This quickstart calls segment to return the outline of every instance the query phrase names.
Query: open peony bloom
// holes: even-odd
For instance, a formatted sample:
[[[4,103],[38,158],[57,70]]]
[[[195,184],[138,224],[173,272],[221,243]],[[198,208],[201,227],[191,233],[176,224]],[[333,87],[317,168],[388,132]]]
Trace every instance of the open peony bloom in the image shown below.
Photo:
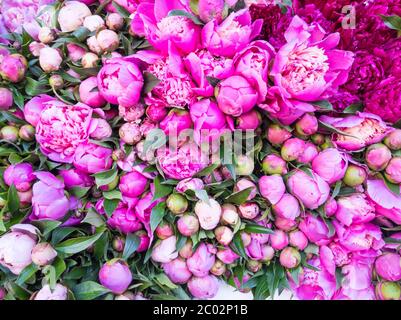
[[[0,237],[0,264],[9,269],[13,274],[19,275],[24,268],[32,263],[31,253],[37,242],[37,235],[39,231],[37,228],[29,224],[17,224],[11,227],[11,232],[8,233]]]
[[[214,95],[214,89],[207,79],[207,77],[210,77],[222,80],[230,76],[234,73],[233,63],[232,59],[218,56],[214,56],[208,51],[204,49],[202,49],[192,52],[184,58],[184,64],[197,86],[193,88],[193,92],[200,96],[209,97]]]
[[[299,229],[305,234],[309,241],[318,245],[325,245],[329,243],[331,238],[329,229],[321,217],[316,217],[311,214],[307,214],[301,221],[299,225]]]
[[[9,186],[14,185],[17,191],[24,192],[29,190],[33,181],[35,180],[35,176],[33,172],[33,166],[29,163],[18,163],[20,164],[11,165],[5,170],[3,178],[5,183]]]
[[[112,104],[121,105],[124,107],[130,107],[136,105],[139,101],[141,92],[143,85],[143,77],[141,72],[135,63],[128,61],[123,58],[111,58],[113,59],[108,59],[99,72],[97,76],[97,83],[99,91],[103,98],[108,102]]]
[[[166,175],[167,176],[173,179],[179,179],[179,180],[191,177],[206,167],[207,163],[207,159],[204,159],[204,154],[196,144],[192,143],[187,143],[175,150],[171,148],[163,147],[157,150],[158,159],[161,168]]]
[[[375,209],[372,203],[367,198],[364,194],[356,194],[344,197],[337,198],[337,205],[336,218],[345,225],[349,226],[352,224],[363,223],[371,221],[375,218]]]
[[[36,139],[40,146],[42,152],[54,161],[66,163],[71,163],[76,151],[77,147],[88,139],[92,113],[92,109],[84,104],[68,105],[56,100],[42,102],[44,107],[41,112],[36,128]]]
[[[286,43],[278,52],[271,73],[274,79],[275,85],[284,89],[294,99],[309,102],[326,99],[330,94],[335,93],[338,87],[346,82],[350,68],[353,62],[353,53],[346,51],[335,49],[341,39],[338,33],[334,33],[327,36],[325,32],[320,25],[316,24],[309,25],[299,17],[295,16],[292,20],[289,27],[285,33]]]
[[[33,185],[32,210],[31,219],[44,219],[57,220],[63,218],[71,208],[73,204],[66,196],[64,192],[64,183],[49,172],[38,172],[34,174],[40,180]]]
[[[334,133],[332,139],[336,146],[337,146],[348,151],[358,151],[369,145],[379,142],[392,130],[383,122],[381,118],[373,114],[369,113],[358,112],[356,115],[348,116],[344,118],[338,118],[327,116],[321,116],[319,121],[326,123],[347,134],[346,136],[338,133]]]
[[[250,41],[260,34],[263,21],[261,20],[256,20],[253,24],[248,10],[243,9],[229,15],[220,25],[216,19],[209,22],[203,27],[202,34],[202,45],[214,55],[219,56],[223,56],[231,58],[238,52],[246,47]]]

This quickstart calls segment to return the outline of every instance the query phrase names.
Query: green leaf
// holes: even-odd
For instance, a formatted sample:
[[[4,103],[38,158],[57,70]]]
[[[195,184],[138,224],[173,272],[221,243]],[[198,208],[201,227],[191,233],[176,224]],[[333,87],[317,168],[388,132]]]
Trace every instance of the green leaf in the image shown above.
[[[26,94],[33,97],[34,96],[48,92],[50,89],[47,79],[46,79],[39,81],[33,79],[27,76],[25,86],[25,90]]]
[[[72,187],[72,188],[68,190],[69,194],[74,196],[80,199],[84,197],[88,192],[90,189],[90,187]]]
[[[300,271],[303,269],[299,266],[296,268],[294,268],[290,270],[289,271],[293,280],[298,287],[299,284],[299,277]]]
[[[214,163],[200,171],[195,175],[198,177],[203,177],[208,175],[215,171],[220,165],[220,163]]]
[[[330,132],[339,134],[344,136],[348,136],[353,138],[357,138],[358,140],[358,137],[356,137],[340,130],[320,120],[319,121],[319,126],[324,129]]]
[[[49,234],[60,225],[61,225],[61,222],[60,221],[52,220],[36,220],[38,221],[33,221],[32,224],[39,228],[44,237],[47,237],[48,233]]]
[[[159,224],[162,220],[165,215],[166,212],[165,211],[166,206],[165,202],[161,202],[154,207],[153,208],[151,212],[150,221],[151,232],[153,233]]]
[[[120,191],[115,189],[114,190],[108,191],[103,192],[103,195],[105,199],[114,200],[112,199],[122,200],[122,195]]]
[[[24,268],[22,271],[19,275],[16,281],[16,284],[21,285],[22,285],[34,275],[39,269],[34,263],[31,263],[31,264]]]
[[[247,259],[247,257],[243,242],[241,237],[240,233],[236,233],[233,238],[233,240],[231,244],[230,245],[231,249],[239,255],[246,259]]]
[[[81,223],[87,223],[96,227],[99,227],[105,224],[105,222],[102,216],[93,209],[91,207],[85,217],[82,221]]]
[[[380,15],[381,18],[386,26],[391,29],[396,30],[401,30],[401,17],[397,15],[386,16],[384,15]]]
[[[198,8],[199,4],[199,0],[190,0],[190,8],[192,12],[196,15],[199,15],[199,10]]]
[[[239,205],[240,205],[246,202],[249,196],[253,189],[253,187],[248,187],[250,188],[247,188],[238,192],[232,194],[226,198],[225,197],[225,202],[234,204]]]
[[[320,110],[325,111],[332,111],[333,109],[333,107],[331,103],[327,100],[322,100],[318,101],[312,102],[312,104],[318,107],[319,107]]]
[[[337,197],[341,189],[342,183],[342,181],[340,180],[336,182],[334,189],[332,193],[332,197],[331,195],[332,199],[333,199]]]
[[[93,175],[95,177],[96,183],[96,184],[98,187],[110,184],[111,183],[116,179],[118,172],[116,168],[114,168],[109,170],[97,173]]]
[[[13,100],[14,104],[18,106],[19,109],[23,110],[24,106],[24,97],[19,90],[14,87],[9,86],[13,94]]]
[[[168,15],[169,16],[184,16],[192,20],[195,24],[200,25],[204,25],[204,24],[199,18],[192,14],[186,11],[182,10],[171,10]]]
[[[355,113],[363,110],[363,104],[361,103],[354,103],[356,104],[352,104],[342,111],[342,113],[349,114],[355,114]]]
[[[136,251],[140,244],[140,238],[136,235],[132,233],[129,233],[126,238],[125,243],[124,249],[123,253],[122,258],[126,260]]]
[[[144,81],[143,92],[146,94],[152,91],[154,87],[156,87],[160,82],[160,81],[156,76],[149,72],[147,72],[145,71],[143,75]]]
[[[400,186],[401,185],[392,183],[385,178],[383,179],[388,189],[392,192],[397,195],[400,195]]]
[[[208,82],[212,87],[216,87],[221,81],[220,79],[208,76],[206,76],[206,78]]]
[[[66,265],[63,259],[59,257],[57,257],[54,262],[53,265],[55,269],[55,273],[56,279],[57,281],[66,269]]]
[[[117,208],[120,201],[121,200],[115,199],[111,199],[113,200],[107,199],[105,199],[103,205],[105,211],[108,217],[111,217],[115,209]]]
[[[97,283],[93,281],[87,281],[77,285],[73,288],[73,292],[77,300],[92,300],[96,298],[106,294],[110,292],[110,290]]]
[[[175,289],[178,287],[173,283],[172,283],[170,279],[163,273],[161,273],[155,276],[155,280],[162,286],[164,286],[168,288],[169,289]]]
[[[169,185],[165,185],[161,183],[161,178],[162,177],[158,176],[154,179],[154,184],[155,192],[153,198],[153,200],[156,200],[164,197],[172,193],[173,189],[173,187]]]
[[[342,269],[337,267],[335,271],[336,283],[336,289],[338,289],[342,287],[342,282],[344,277],[342,273]]]
[[[210,205],[210,203],[209,199],[210,199],[206,191],[207,190],[201,189],[196,189],[198,190],[194,190],[194,192],[196,196],[199,200],[203,201],[209,205]]]
[[[274,232],[270,229],[258,224],[248,223],[245,226],[244,231],[249,232],[247,233],[265,234],[273,234]]]
[[[91,32],[88,28],[81,26],[72,33],[72,34],[78,41],[82,42],[88,38]]]
[[[15,187],[13,183],[8,190],[7,199],[7,207],[10,212],[13,213],[18,212],[20,203],[16,188]]]
[[[52,238],[51,243],[54,245],[58,243],[64,239],[72,233],[76,231],[78,229],[71,227],[62,227],[54,230],[52,234]]]
[[[112,1],[112,4],[113,6],[122,17],[126,19],[129,18],[130,14],[129,11],[128,11],[123,7],[114,1]]]
[[[58,252],[68,254],[75,254],[84,250],[85,250],[96,242],[101,236],[105,230],[105,228],[99,228],[97,232],[94,235],[75,238],[67,240],[56,245],[55,248]]]

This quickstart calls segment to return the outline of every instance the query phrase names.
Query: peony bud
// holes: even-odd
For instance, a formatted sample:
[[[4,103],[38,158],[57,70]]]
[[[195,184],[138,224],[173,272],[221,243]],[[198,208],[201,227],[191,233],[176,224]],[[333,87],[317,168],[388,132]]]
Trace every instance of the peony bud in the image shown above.
[[[281,157],[286,161],[292,161],[296,160],[301,156],[304,151],[305,147],[305,142],[302,140],[298,138],[292,138],[285,141],[284,144],[281,149]]]
[[[25,208],[30,206],[32,202],[33,193],[31,188],[27,191],[23,192],[18,191],[17,193],[20,203],[20,208]]]
[[[289,241],[287,234],[284,231],[280,230],[276,230],[275,229],[274,234],[270,235],[270,241],[272,248],[276,250],[280,250],[284,248],[288,245]]]
[[[130,284],[132,280],[132,275],[130,270],[126,262],[120,259],[114,259],[105,263],[101,268],[99,272],[99,280],[102,285],[110,290],[115,294],[121,294],[126,291]]]
[[[6,56],[1,60],[0,67],[0,76],[5,80],[14,83],[20,82],[24,79],[26,71],[27,71],[28,63],[25,57],[19,54],[11,54]]]
[[[401,129],[396,129],[387,135],[384,140],[384,144],[392,150],[400,150],[401,148]]]
[[[68,298],[68,289],[64,286],[60,284],[56,284],[54,289],[51,289],[49,285],[46,284],[37,292],[33,295],[33,300],[67,300]]]
[[[388,147],[383,144],[379,143],[378,143],[368,147],[365,157],[366,162],[370,169],[374,170],[375,171],[380,171],[384,169],[387,165],[392,157],[391,152],[388,148]]]
[[[53,88],[57,90],[63,88],[64,84],[64,82],[63,78],[59,75],[55,74],[56,75],[52,75],[49,79],[49,85]]]
[[[239,220],[239,216],[237,210],[237,209],[234,205],[227,203],[222,205],[222,214],[220,222],[223,224],[229,225],[233,226],[237,224]]]
[[[120,30],[124,25],[124,18],[118,13],[110,13],[106,18],[106,24],[109,29],[116,31]]]
[[[379,276],[385,280],[390,281],[397,281],[401,280],[401,258],[399,254],[393,253],[385,253],[377,258],[375,262],[375,268],[376,272]]]
[[[239,206],[239,212],[241,217],[247,219],[252,220],[257,217],[260,211],[259,206],[255,203],[244,203]]]
[[[303,232],[299,230],[295,230],[289,233],[289,244],[294,247],[300,249],[298,250],[303,250],[307,247],[308,243],[308,239],[307,238]]]
[[[86,17],[91,15],[91,11],[84,3],[77,1],[67,1],[64,6],[60,10],[58,16],[58,21],[62,32],[71,32],[76,30],[83,25],[84,20]]]
[[[39,63],[44,72],[51,72],[59,70],[61,64],[63,59],[59,50],[49,47],[45,47],[47,48],[43,48],[40,52],[39,59]]]
[[[188,282],[192,275],[187,266],[185,261],[180,258],[176,258],[170,262],[163,264],[163,267],[164,271],[168,277],[173,283],[180,284],[184,284]]]
[[[282,266],[286,268],[291,269],[296,267],[300,264],[301,260],[301,256],[299,252],[299,251],[294,248],[290,247],[287,247],[281,251],[279,259]]]
[[[311,140],[314,144],[318,146],[322,145],[325,141],[325,139],[324,135],[316,133],[311,136]]]
[[[198,201],[195,206],[194,210],[199,220],[201,228],[205,230],[211,230],[215,228],[218,224],[220,220],[222,211],[220,204],[215,200],[210,197],[208,202],[202,201]]]
[[[82,57],[81,63],[84,69],[85,68],[92,68],[97,66],[99,59],[99,58],[96,54],[91,52],[86,52]]]
[[[112,129],[109,123],[104,119],[100,118],[95,118],[97,119],[92,119],[92,123],[96,126],[93,132],[90,133],[90,137],[96,140],[100,140],[105,139],[111,137],[112,133]]]
[[[155,231],[158,238],[163,240],[168,238],[174,235],[174,231],[171,225],[164,221],[162,221],[157,227]]]
[[[263,262],[267,262],[271,261],[274,257],[275,256],[275,252],[273,248],[272,247],[268,245],[264,245],[263,247],[262,245],[262,257],[261,261]]]
[[[254,273],[257,273],[262,267],[262,263],[258,261],[254,260],[248,260],[246,264],[246,268],[250,271]]]
[[[2,139],[3,139],[10,142],[17,142],[18,138],[19,131],[16,127],[12,126],[4,126],[0,131]]]
[[[193,235],[198,232],[199,228],[199,223],[198,219],[194,216],[192,215],[186,214],[181,217],[180,218],[177,223],[177,227],[180,233],[185,236],[189,237]]]
[[[134,145],[140,141],[142,137],[142,135],[139,128],[139,125],[133,122],[131,123],[127,122],[122,125],[119,130],[119,135],[121,139],[121,140],[130,145]]]
[[[51,28],[45,26],[40,28],[38,36],[39,41],[44,44],[48,44],[55,40],[56,36],[54,30],[50,29]]]
[[[235,167],[235,171],[237,175],[242,176],[247,176],[251,175],[254,169],[254,162],[253,157],[252,157],[245,155],[239,155],[236,159]]]
[[[39,57],[40,51],[42,49],[46,47],[46,45],[42,43],[34,41],[29,44],[29,50],[34,57]]]
[[[190,239],[188,239],[184,245],[179,251],[179,256],[185,259],[186,259],[192,256],[193,254],[193,249],[192,251],[193,245],[192,240]]]
[[[162,263],[167,263],[173,260],[178,257],[178,253],[176,250],[176,244],[177,238],[174,236],[169,237],[169,238],[162,240],[155,245],[153,249],[152,254],[151,256],[153,261],[154,261]]]
[[[399,284],[395,282],[378,282],[376,286],[376,287],[375,291],[377,299],[382,300],[400,300],[401,294],[401,288]]]
[[[72,60],[70,61],[76,62],[82,59],[83,55],[86,53],[85,49],[78,45],[73,43],[69,43],[65,46],[67,47],[68,57]]]
[[[305,114],[300,120],[296,122],[295,127],[296,132],[300,135],[303,136],[308,136],[312,135],[316,133],[318,129],[318,122],[317,118],[313,115],[309,114]]]
[[[232,240],[234,235],[233,232],[229,227],[225,226],[220,226],[215,229],[214,232],[216,239],[219,243],[225,246],[227,246],[230,244]]]
[[[362,185],[365,181],[367,177],[367,173],[365,169],[363,167],[352,164],[350,164],[347,169],[344,176],[343,181],[346,185],[352,187],[356,187]]]
[[[117,33],[111,30],[105,29],[106,30],[102,30],[97,34],[96,39],[100,47],[103,52],[111,52],[117,49],[119,45],[119,38]]]
[[[117,251],[118,252],[123,252],[125,246],[125,242],[124,238],[120,237],[121,236],[117,236],[113,238],[112,245],[113,249]]]
[[[144,230],[140,230],[135,232],[135,235],[139,237],[140,241],[140,243],[136,251],[140,253],[140,252],[144,252],[148,250],[150,243],[150,239],[146,231]]]
[[[166,201],[167,207],[173,214],[178,215],[182,214],[187,210],[188,206],[188,200],[183,195],[175,193],[173,193],[168,197]]]
[[[104,28],[105,28],[104,20],[98,15],[93,15],[85,17],[83,24],[83,26],[92,32],[98,31]]]
[[[45,266],[51,264],[56,257],[57,257],[57,253],[54,249],[49,243],[44,242],[38,244],[33,248],[31,256],[33,263],[34,263],[39,266]]]
[[[385,170],[385,175],[389,181],[396,184],[400,184],[401,182],[401,157],[395,157],[390,160]]]
[[[0,88],[0,110],[6,111],[7,110],[13,105],[13,95],[11,91],[7,88]]]
[[[226,272],[227,268],[226,269],[226,264],[224,263],[220,260],[216,259],[216,260],[213,266],[210,270],[210,274],[211,273],[216,276],[221,276]]]
[[[99,55],[102,53],[102,48],[101,48],[96,36],[90,36],[86,41],[88,47],[92,53]]]
[[[243,179],[238,180],[234,187],[234,192],[238,192],[251,188],[251,190],[247,198],[247,200],[251,200],[256,196],[257,190],[256,185],[251,181],[245,178],[241,178]]]
[[[212,20],[215,20],[220,23],[226,14],[226,10],[225,1],[223,0],[213,0],[215,1],[207,0],[200,0],[196,2],[198,3],[198,10],[200,19],[204,22],[206,23]]]
[[[200,299],[204,299],[213,298],[217,293],[219,289],[219,283],[216,277],[215,276],[207,275],[208,276],[200,277],[192,277],[188,282],[188,289],[192,295],[196,298]]]
[[[287,173],[287,166],[286,161],[283,160],[280,156],[273,154],[269,154],[263,159],[262,164],[262,169],[265,174],[272,175],[276,174],[283,175]]]
[[[305,147],[303,153],[298,157],[297,161],[300,163],[308,164],[312,162],[314,159],[319,153],[319,152],[316,146],[312,143],[308,141],[305,143]]]
[[[277,124],[272,124],[268,127],[267,134],[267,138],[270,143],[274,145],[280,145],[282,144],[291,137],[291,133]]]

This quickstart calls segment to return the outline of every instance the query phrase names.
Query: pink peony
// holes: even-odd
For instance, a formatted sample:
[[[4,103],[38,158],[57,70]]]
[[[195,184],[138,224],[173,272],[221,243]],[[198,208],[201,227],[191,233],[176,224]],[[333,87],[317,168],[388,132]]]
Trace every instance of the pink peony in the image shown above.
[[[319,153],[312,161],[312,167],[313,171],[317,173],[321,177],[328,183],[331,184],[340,180],[344,177],[348,164],[348,159],[344,154],[333,148],[328,148]]]
[[[174,283],[179,284],[184,284],[188,282],[192,275],[191,271],[188,268],[185,261],[181,258],[177,258],[177,259],[171,261],[167,263],[163,264],[163,269],[166,274],[170,280]]]
[[[51,100],[43,103],[44,107],[41,113],[36,128],[36,139],[40,146],[42,152],[52,160],[58,162],[71,163],[77,149],[80,144],[86,142],[88,139],[90,125],[91,123],[92,109],[85,105],[81,104],[77,104],[73,106],[67,105],[62,102],[54,100]]]
[[[369,222],[375,218],[375,209],[373,205],[366,197],[364,194],[353,194],[353,195],[337,198],[337,205],[336,218],[346,226],[350,226],[351,224],[355,224]]]
[[[207,275],[203,277],[192,277],[188,282],[188,289],[192,295],[196,298],[201,299],[213,298],[217,293],[219,289],[219,283],[216,277],[211,275]]]
[[[316,217],[311,214],[307,214],[301,221],[299,225],[299,229],[306,235],[309,241],[316,244],[320,246],[323,245],[327,245],[330,241],[331,238],[329,229],[321,217]]]
[[[215,262],[215,257],[216,249],[210,244],[201,243],[197,248],[193,255],[187,259],[187,266],[188,268],[194,276],[201,277],[208,275],[209,272]]]
[[[35,180],[35,176],[33,172],[33,166],[29,163],[18,163],[20,164],[11,165],[4,171],[3,178],[5,183],[9,186],[14,185],[17,191],[24,192],[29,190],[33,181]]]

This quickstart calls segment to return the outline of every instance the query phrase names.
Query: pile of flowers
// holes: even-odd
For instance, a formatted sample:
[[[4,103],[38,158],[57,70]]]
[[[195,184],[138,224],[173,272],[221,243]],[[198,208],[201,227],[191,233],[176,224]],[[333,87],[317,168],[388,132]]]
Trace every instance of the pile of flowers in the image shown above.
[[[3,0],[0,5],[0,299],[37,300],[96,299],[136,300],[143,299],[207,299],[215,297],[224,282],[241,292],[252,292],[255,299],[265,299],[289,290],[295,299],[366,299],[399,300],[401,296],[401,188],[401,99],[399,93],[401,89],[401,3],[397,0],[296,0],[290,1],[244,0],[81,0]]]

